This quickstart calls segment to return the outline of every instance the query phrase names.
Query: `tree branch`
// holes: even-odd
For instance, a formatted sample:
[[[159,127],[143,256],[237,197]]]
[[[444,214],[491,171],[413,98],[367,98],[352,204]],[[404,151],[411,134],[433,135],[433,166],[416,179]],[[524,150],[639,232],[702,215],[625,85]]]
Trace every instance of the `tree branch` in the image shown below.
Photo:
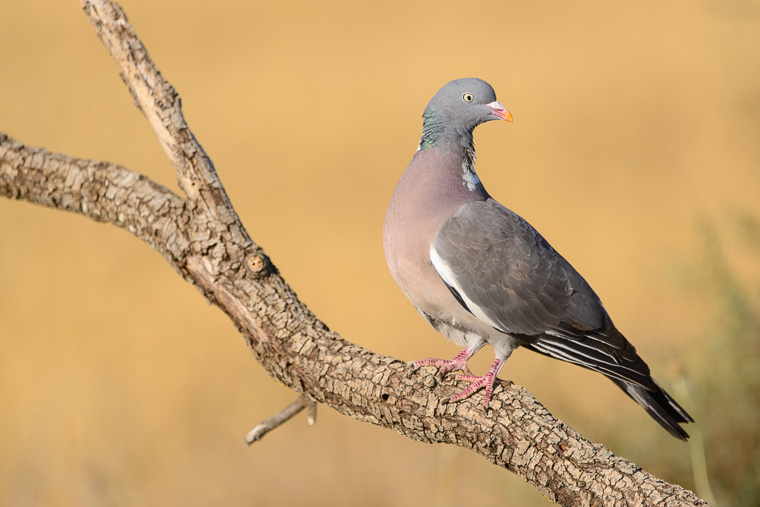
[[[250,446],[253,443],[260,440],[266,434],[275,429],[289,420],[303,409],[308,407],[308,413],[307,420],[309,425],[312,426],[316,423],[316,403],[301,394],[296,400],[283,409],[283,410],[254,427],[245,437],[246,444]]]
[[[186,124],[181,109],[181,100],[172,86],[163,78],[129,23],[122,8],[116,2],[81,0],[80,6],[88,16],[98,35],[119,67],[121,77],[131,93],[135,105],[145,116],[176,171],[179,185],[190,199],[202,201],[209,212],[220,218],[226,215],[227,221],[238,221],[216,173],[212,163]]]
[[[186,199],[181,198],[143,176],[111,164],[76,159],[27,147],[0,133],[0,195],[77,213],[127,229],[156,250],[184,277],[230,317],[269,376],[307,397],[351,417],[391,429],[412,439],[430,443],[448,443],[466,447],[524,478],[549,499],[566,506],[589,505],[693,506],[707,503],[679,486],[667,484],[598,444],[590,443],[554,417],[522,387],[498,388],[487,414],[483,411],[479,395],[452,405],[440,402],[457,391],[455,380],[433,381],[433,370],[424,368],[410,379],[405,377],[405,362],[375,354],[345,340],[327,328],[299,300],[258,245],[250,239],[231,206],[212,164],[182,118],[179,96],[158,71],[118,5],[107,0],[82,1],[82,7],[117,64],[138,108],[143,112],[173,164]]]

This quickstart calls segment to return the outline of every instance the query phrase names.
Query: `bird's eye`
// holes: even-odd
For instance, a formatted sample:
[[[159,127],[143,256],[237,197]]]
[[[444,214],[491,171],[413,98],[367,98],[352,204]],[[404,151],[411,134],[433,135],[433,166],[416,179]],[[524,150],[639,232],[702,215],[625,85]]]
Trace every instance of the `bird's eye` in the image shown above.
[[[472,102],[474,100],[474,96],[470,93],[464,93],[462,97],[463,100],[468,103]]]

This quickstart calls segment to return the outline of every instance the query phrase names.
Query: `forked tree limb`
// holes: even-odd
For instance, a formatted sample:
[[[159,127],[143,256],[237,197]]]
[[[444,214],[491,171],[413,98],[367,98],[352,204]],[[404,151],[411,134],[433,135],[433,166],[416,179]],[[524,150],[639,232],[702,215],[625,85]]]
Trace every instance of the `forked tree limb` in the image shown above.
[[[259,246],[251,240],[229,201],[212,164],[183,119],[179,95],[161,75],[118,5],[107,0],[90,0],[81,4],[116,63],[137,107],[145,115],[173,165],[185,197],[180,197],[145,177],[114,164],[76,159],[28,147],[0,133],[0,195],[77,213],[126,229],[158,251],[176,270],[229,316],[269,375],[309,399],[324,404],[350,417],[392,429],[417,441],[454,444],[471,449],[495,464],[516,473],[551,500],[565,506],[598,505],[677,506],[708,505],[688,490],[664,482],[598,444],[592,444],[550,414],[529,392],[518,386],[497,390],[486,414],[479,396],[453,404],[440,403],[457,390],[454,381],[434,382],[433,369],[423,369],[411,378],[405,377],[405,362],[371,352],[347,341],[330,330],[301,303]]]

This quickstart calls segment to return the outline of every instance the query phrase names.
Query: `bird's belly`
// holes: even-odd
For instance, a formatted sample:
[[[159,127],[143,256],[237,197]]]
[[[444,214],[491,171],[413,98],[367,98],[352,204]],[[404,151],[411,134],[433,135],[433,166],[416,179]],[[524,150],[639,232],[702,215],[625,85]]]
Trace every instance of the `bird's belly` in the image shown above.
[[[448,339],[464,347],[468,342],[467,335],[473,333],[484,338],[495,347],[501,343],[514,341],[511,337],[499,332],[480,320],[467,310],[455,299],[429,260],[430,242],[417,236],[393,237],[393,231],[386,231],[384,242],[386,258],[391,274],[396,282],[421,315],[440,333]]]

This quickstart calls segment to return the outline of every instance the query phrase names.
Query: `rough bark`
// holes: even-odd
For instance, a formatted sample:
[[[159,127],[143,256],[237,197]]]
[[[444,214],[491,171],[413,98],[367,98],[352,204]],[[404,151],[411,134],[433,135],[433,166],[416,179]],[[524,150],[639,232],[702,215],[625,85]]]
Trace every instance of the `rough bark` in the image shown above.
[[[483,412],[479,396],[453,404],[440,403],[457,390],[453,381],[436,382],[432,369],[423,369],[411,378],[405,376],[406,363],[390,357],[379,355],[349,342],[331,331],[302,304],[258,245],[251,240],[235,212],[210,161],[183,119],[179,96],[159,72],[118,5],[107,0],[82,1],[81,5],[115,61],[136,105],[149,122],[173,164],[186,197],[182,198],[139,174],[113,164],[76,159],[28,147],[0,132],[0,195],[84,215],[128,230],[160,253],[187,281],[196,285],[205,297],[228,315],[245,338],[254,355],[271,377],[309,398],[351,417],[388,428],[417,441],[453,444],[473,450],[495,464],[518,474],[551,500],[565,506],[595,505],[680,506],[708,505],[691,492],[657,478],[598,444],[589,442],[553,416],[523,388],[516,386],[497,390],[488,413]]]

